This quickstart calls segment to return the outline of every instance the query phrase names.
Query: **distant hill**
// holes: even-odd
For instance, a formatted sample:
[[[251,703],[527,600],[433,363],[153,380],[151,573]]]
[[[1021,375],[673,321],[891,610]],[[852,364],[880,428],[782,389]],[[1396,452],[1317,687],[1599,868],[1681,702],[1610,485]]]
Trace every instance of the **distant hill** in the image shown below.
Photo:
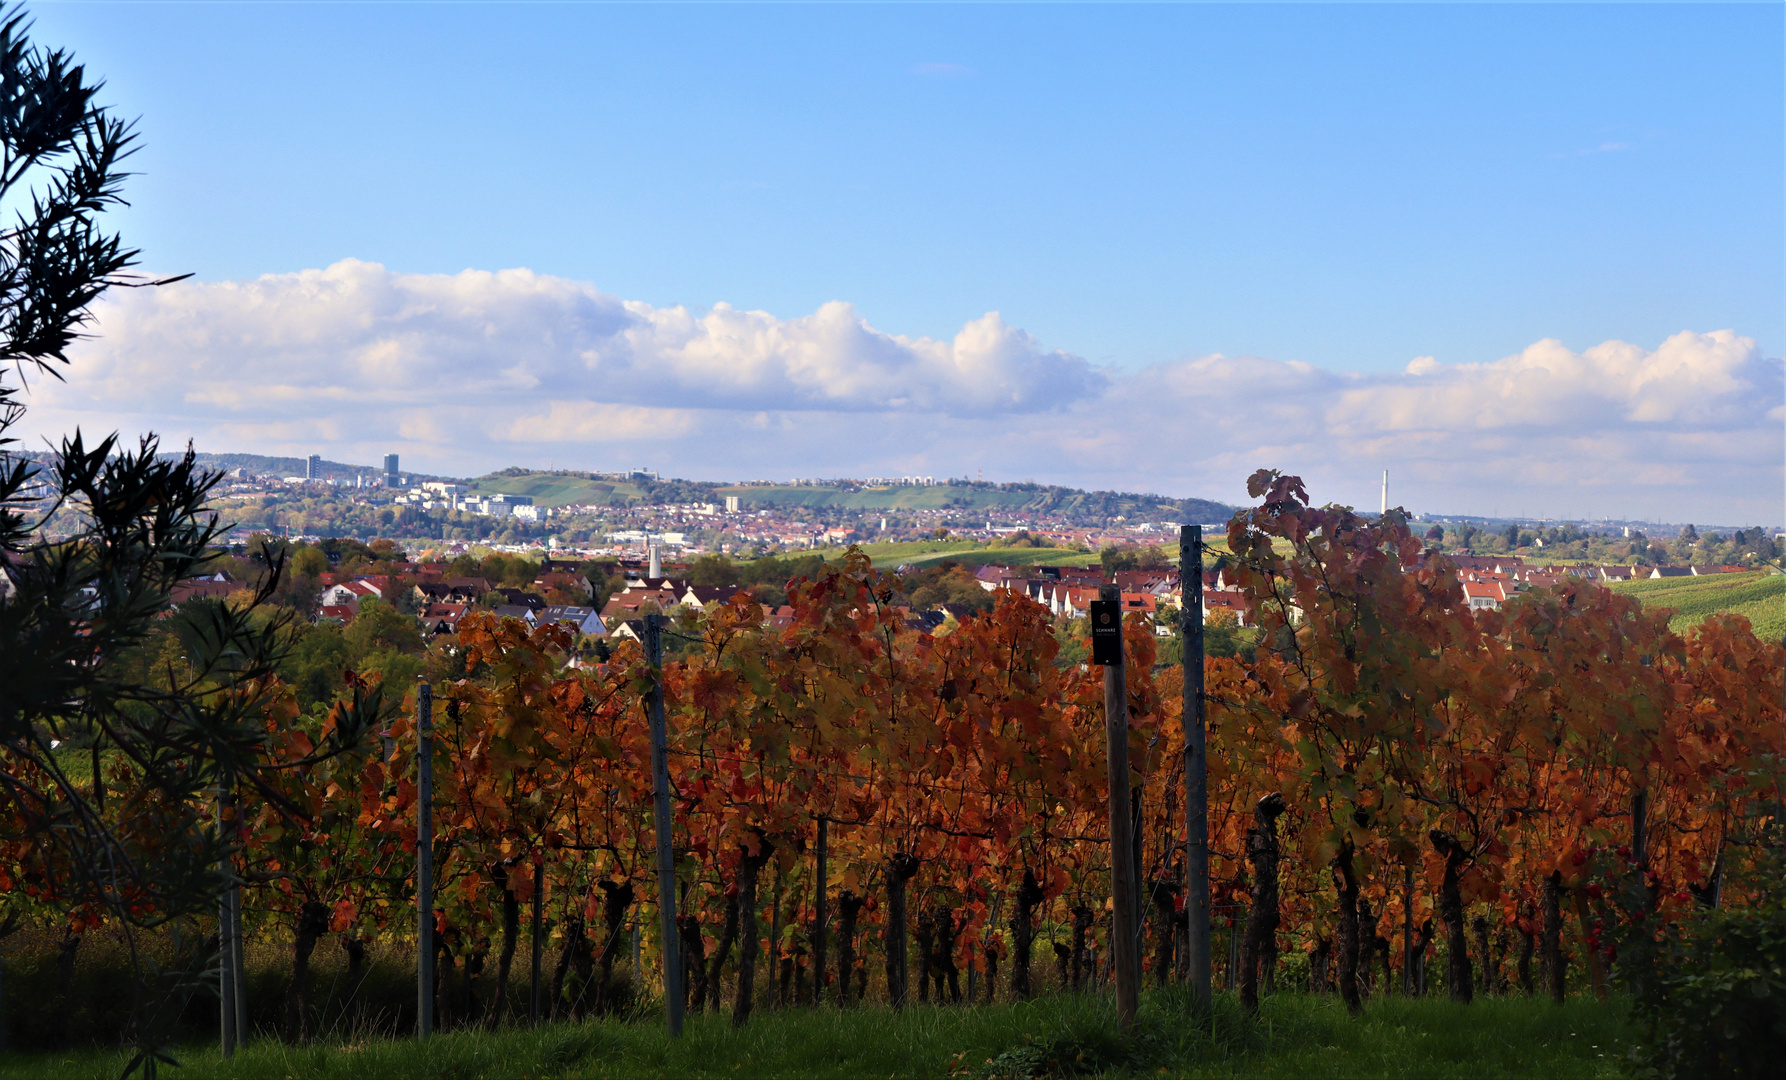
[[[195,461],[204,468],[226,472],[239,468],[246,469],[250,474],[282,477],[301,476],[305,474],[306,462],[304,458],[272,456],[241,453],[194,453]],[[349,479],[363,474],[369,477],[382,476],[383,465],[362,465],[324,460],[321,464],[323,479]],[[423,474],[404,469],[402,475],[421,480],[444,479],[430,474]],[[166,451],[159,455],[163,458],[174,458],[180,456],[180,451]]]
[[[715,482],[657,478],[636,472],[606,474],[563,470],[537,471],[515,467],[468,480],[404,470],[413,480],[460,480],[478,492],[528,495],[544,508],[571,505],[619,506],[701,502],[721,503],[735,495],[745,509],[776,509],[784,512],[938,510],[959,512],[965,518],[992,511],[1004,515],[1058,515],[1076,523],[1103,525],[1117,519],[1209,524],[1227,521],[1236,508],[1206,499],[1174,499],[1154,494],[1086,490],[1031,483],[1000,483],[959,480],[929,486],[830,484],[788,485],[724,484]],[[252,474],[284,477],[304,475],[304,458],[237,453],[198,453],[199,464],[222,472],[242,468]],[[323,479],[345,479],[382,474],[382,466],[322,461]]]
[[[1206,499],[1175,500],[1158,495],[1096,491],[1024,483],[956,482],[925,486],[783,485],[730,485],[699,481],[653,479],[635,474],[629,478],[570,472],[541,473],[512,469],[474,479],[473,490],[532,496],[542,506],[654,504],[678,502],[721,502],[735,495],[744,509],[889,511],[927,509],[959,511],[965,516],[991,511],[1006,514],[1051,514],[1089,523],[1105,523],[1120,516],[1132,521],[1150,520],[1208,524],[1227,520],[1236,508]]]
[[[1206,524],[1227,520],[1236,508],[1205,499],[1174,500],[1160,495],[1105,491],[1092,491],[1027,483],[994,483],[959,481],[931,486],[896,486],[849,488],[812,486],[729,486],[719,489],[722,496],[738,495],[742,505],[765,508],[797,505],[867,510],[932,509],[972,511],[991,510],[1012,514],[1055,514],[1078,520],[1108,521],[1120,516],[1133,520],[1164,520]]]

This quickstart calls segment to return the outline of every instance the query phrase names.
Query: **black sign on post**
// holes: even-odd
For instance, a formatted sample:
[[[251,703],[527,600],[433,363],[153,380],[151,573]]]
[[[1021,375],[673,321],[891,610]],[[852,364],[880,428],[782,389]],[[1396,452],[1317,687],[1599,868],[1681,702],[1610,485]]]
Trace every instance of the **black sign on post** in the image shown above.
[[[1123,661],[1122,638],[1122,613],[1120,600],[1097,600],[1090,603],[1090,617],[1092,628],[1092,662],[1099,665],[1110,666],[1121,665]]]

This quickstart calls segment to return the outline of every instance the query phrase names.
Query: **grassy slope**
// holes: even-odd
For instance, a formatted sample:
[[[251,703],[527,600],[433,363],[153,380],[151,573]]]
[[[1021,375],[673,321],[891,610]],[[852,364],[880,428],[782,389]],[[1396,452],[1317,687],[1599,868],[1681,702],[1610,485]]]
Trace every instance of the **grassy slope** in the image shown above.
[[[1636,581],[1611,585],[1613,590],[1637,596],[1644,605],[1674,608],[1677,613],[1670,621],[1671,628],[1681,633],[1716,612],[1728,611],[1743,615],[1749,619],[1759,637],[1777,639],[1786,635],[1786,576],[1760,571],[1748,573]]]
[[[592,480],[576,477],[547,474],[531,474],[522,476],[490,476],[480,478],[473,482],[473,490],[484,493],[497,493],[532,496],[538,506],[555,507],[573,504],[588,504],[605,505],[642,497],[643,493],[636,485]]]
[[[1266,999],[1257,1021],[1245,1020],[1228,994],[1219,999],[1213,1034],[1155,996],[1144,1003],[1143,1026],[1149,1033],[1140,1059],[1124,1065],[1125,1048],[1114,1042],[1109,1004],[1103,997],[1050,996],[1025,1004],[964,1009],[918,1006],[898,1015],[883,1009],[764,1012],[742,1030],[731,1029],[728,1016],[692,1016],[685,1038],[672,1044],[657,1022],[604,1021],[498,1034],[452,1033],[419,1045],[411,1040],[368,1039],[296,1050],[264,1039],[225,1064],[211,1045],[180,1054],[184,1067],[169,1074],[181,1078],[377,1078],[718,1077],[911,1077],[986,1076],[988,1061],[1031,1040],[1059,1039],[1068,1052],[1105,1065],[1086,1074],[1121,1076],[1336,1078],[1616,1077],[1634,1036],[1622,1005],[1577,998],[1561,1008],[1528,998],[1482,999],[1466,1009],[1437,999],[1373,1001],[1362,1020],[1349,1019],[1336,999],[1287,994]],[[0,1077],[112,1080],[125,1059],[114,1052],[0,1057]]]

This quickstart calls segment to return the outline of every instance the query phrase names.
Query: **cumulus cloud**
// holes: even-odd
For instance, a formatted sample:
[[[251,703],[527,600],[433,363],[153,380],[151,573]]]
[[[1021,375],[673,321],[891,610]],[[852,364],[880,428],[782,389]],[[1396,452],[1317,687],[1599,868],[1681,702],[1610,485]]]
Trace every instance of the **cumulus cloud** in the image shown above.
[[[509,464],[602,468],[648,464],[670,474],[727,479],[802,475],[971,474],[1244,500],[1244,476],[1263,465],[1307,476],[1318,497],[1374,505],[1379,469],[1391,469],[1394,502],[1437,512],[1620,516],[1779,523],[1786,475],[1786,382],[1780,362],[1734,331],[1682,332],[1651,348],[1613,340],[1578,352],[1549,339],[1490,363],[1449,363],[1423,355],[1395,373],[1355,374],[1262,357],[1209,355],[1117,374],[1041,342],[990,312],[944,340],[878,330],[845,302],[790,319],[720,304],[704,312],[621,300],[579,282],[519,270],[407,276],[350,260],[325,269],[234,283],[191,283],[112,296],[99,308],[98,336],[79,347],[66,384],[34,383],[30,425],[47,436],[81,426],[195,439],[201,449],[325,455],[367,463],[392,450],[423,471],[468,473]]]
[[[348,259],[326,269],[214,284],[192,283],[113,296],[99,311],[98,342],[82,352],[82,387],[95,398],[129,401],[154,388],[163,405],[236,414],[328,402],[340,408],[581,400],[651,406],[673,399],[680,407],[734,409],[912,410],[970,415],[1051,408],[1066,397],[1102,390],[1107,378],[1077,356],[1046,349],[990,312],[947,341],[887,334],[871,326],[848,303],[830,302],[811,315],[786,320],[720,303],[704,314],[620,300],[583,283],[516,270],[438,275],[396,275],[377,265]]]

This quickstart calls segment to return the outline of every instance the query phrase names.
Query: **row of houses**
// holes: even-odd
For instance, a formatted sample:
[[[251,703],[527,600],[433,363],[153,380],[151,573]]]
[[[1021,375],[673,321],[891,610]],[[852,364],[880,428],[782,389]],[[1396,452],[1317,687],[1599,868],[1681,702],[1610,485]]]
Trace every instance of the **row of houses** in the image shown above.
[[[1088,615],[1091,602],[1099,598],[1101,587],[1110,582],[1118,585],[1124,613],[1137,612],[1155,616],[1162,609],[1176,610],[1182,607],[1182,589],[1178,570],[1149,570],[1117,571],[1107,578],[1101,569],[1093,567],[1021,567],[985,566],[976,571],[976,579],[985,591],[1008,590],[1018,592],[1048,608],[1057,618],[1074,619]],[[1240,625],[1246,625],[1247,611],[1244,597],[1226,570],[1203,571],[1202,618],[1207,624],[1211,611],[1230,611]],[[1172,633],[1170,625],[1162,620],[1155,628],[1162,637]]]
[[[1119,571],[1108,577],[1097,567],[1023,567],[987,565],[976,570],[976,579],[986,591],[1009,590],[1018,592],[1047,607],[1057,617],[1071,619],[1086,615],[1101,586],[1112,580],[1120,586],[1124,611],[1154,612],[1182,607],[1182,589],[1177,569]],[[1549,588],[1575,578],[1603,583],[1741,572],[1746,568],[1733,565],[1666,567],[1606,566],[1527,566],[1522,556],[1458,556],[1446,556],[1456,568],[1468,603],[1472,609],[1498,609],[1518,592],[1534,588]],[[1241,626],[1248,625],[1245,597],[1227,570],[1203,571],[1202,616],[1206,623],[1212,611],[1230,611]],[[1164,619],[1156,627],[1163,636],[1172,632]]]
[[[607,635],[607,628],[594,608],[569,605],[548,605],[540,608],[506,605],[495,608],[493,612],[496,616],[518,618],[531,628],[556,623],[564,625],[578,634],[599,638]],[[420,617],[424,633],[427,637],[439,637],[456,634],[460,621],[479,608],[472,604],[457,602],[429,604]]]
[[[1518,593],[1532,589],[1550,588],[1572,580],[1585,580],[1601,584],[1646,580],[1703,576],[1744,571],[1749,568],[1732,565],[1666,567],[1614,566],[1571,566],[1527,567],[1521,559],[1504,557],[1499,559],[1484,558],[1476,565],[1459,567],[1459,576],[1469,607],[1474,610],[1497,610]]]

